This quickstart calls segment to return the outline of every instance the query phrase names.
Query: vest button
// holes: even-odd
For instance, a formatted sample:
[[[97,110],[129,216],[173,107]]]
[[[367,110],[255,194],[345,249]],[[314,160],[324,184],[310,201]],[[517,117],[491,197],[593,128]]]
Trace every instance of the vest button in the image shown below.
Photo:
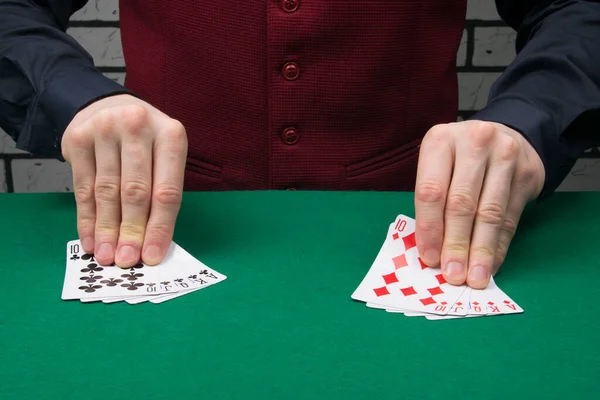
[[[289,12],[293,12],[297,10],[300,2],[300,0],[282,0],[282,7],[284,11]]]
[[[286,145],[293,145],[297,143],[299,139],[299,135],[297,130],[294,128],[287,128],[283,131],[282,135],[282,139],[283,141]]]
[[[297,79],[299,75],[300,71],[299,67],[296,63],[292,62],[289,62],[284,65],[282,69],[282,73],[285,78],[286,79],[290,81]]]

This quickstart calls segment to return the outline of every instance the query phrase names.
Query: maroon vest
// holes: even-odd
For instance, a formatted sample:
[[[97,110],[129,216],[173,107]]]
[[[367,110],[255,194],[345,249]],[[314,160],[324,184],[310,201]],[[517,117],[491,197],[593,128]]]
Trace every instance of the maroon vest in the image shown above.
[[[458,99],[456,69],[456,56],[464,25],[467,0],[251,0],[246,2],[203,0],[169,2],[165,0],[121,0],[121,30],[127,70],[126,86],[150,103],[185,125],[190,140],[185,190],[306,189],[331,190],[413,190],[420,141],[431,125],[456,121]]]

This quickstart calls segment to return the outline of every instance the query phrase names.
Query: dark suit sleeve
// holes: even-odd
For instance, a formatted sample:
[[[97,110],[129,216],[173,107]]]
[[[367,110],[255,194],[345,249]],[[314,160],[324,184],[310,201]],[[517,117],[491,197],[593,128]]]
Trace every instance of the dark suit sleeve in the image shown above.
[[[65,33],[70,16],[85,4],[86,0],[0,0],[0,126],[15,140],[18,148],[40,156],[50,157],[62,160],[60,141],[67,126],[78,111],[95,100],[118,93],[130,93],[120,85],[100,73],[94,66],[92,57],[70,36]]]
[[[516,0],[506,1],[496,0],[497,9],[504,21],[518,32],[516,44],[517,56],[491,88],[487,106],[470,118],[503,123],[524,135],[540,155],[546,169],[546,181],[538,201],[552,194],[567,175],[576,161],[586,149],[598,144],[600,136],[600,1],[559,0],[555,1]]]

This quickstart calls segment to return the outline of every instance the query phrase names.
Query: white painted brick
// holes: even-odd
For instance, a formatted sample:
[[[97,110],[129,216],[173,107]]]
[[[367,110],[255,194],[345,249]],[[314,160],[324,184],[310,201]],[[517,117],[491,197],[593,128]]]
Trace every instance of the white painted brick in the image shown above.
[[[0,159],[0,193],[3,193],[7,191],[6,183],[5,170],[4,160]]]
[[[124,73],[104,73],[105,76],[122,85],[124,85],[125,77],[126,74]]]
[[[113,21],[119,21],[119,8],[118,6],[119,0],[89,0],[87,4],[80,10],[74,14],[71,19],[73,21],[88,21],[92,20]]]
[[[475,28],[474,39],[474,51],[472,61],[474,66],[507,66],[515,58],[516,54],[514,45],[516,37],[516,32],[510,28],[500,27],[483,27],[479,28]]]
[[[17,153],[26,153],[22,151],[17,149],[16,149],[14,140],[7,134],[3,131],[0,128],[0,153],[9,153],[13,154]]]
[[[494,0],[468,0],[467,13],[467,19],[490,20],[499,20],[501,19],[497,11]]]
[[[600,191],[600,159],[579,159],[566,178],[558,188],[557,191]]]
[[[462,36],[459,49],[457,53],[457,66],[465,66],[467,57],[467,46],[468,34],[467,30],[463,30],[463,36]]]
[[[478,110],[482,108],[486,105],[489,92],[491,86],[500,75],[499,73],[458,73],[459,93],[459,109],[464,110]]]
[[[122,49],[120,30],[117,28],[71,28],[66,31],[79,42],[92,56],[96,66],[124,67],[125,65]]]
[[[72,173],[69,165],[56,160],[44,159],[35,160],[23,159],[12,160],[13,181],[15,192],[68,192],[72,191]]]

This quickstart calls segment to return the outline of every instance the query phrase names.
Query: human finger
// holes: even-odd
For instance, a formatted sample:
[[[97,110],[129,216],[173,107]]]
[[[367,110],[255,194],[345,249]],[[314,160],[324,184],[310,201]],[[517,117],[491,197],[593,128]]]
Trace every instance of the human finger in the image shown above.
[[[136,105],[127,107],[121,111],[123,135],[121,139],[121,221],[115,261],[119,267],[130,267],[136,264],[140,259],[151,201],[152,183],[153,131],[152,133],[148,113],[145,108]]]
[[[187,139],[185,130],[182,124],[175,120],[171,120],[162,126],[162,131],[155,140],[154,145],[153,183],[151,209],[146,231],[142,254],[143,262],[149,265],[155,265],[161,262],[172,240],[175,224],[182,200],[183,186],[187,152]]]

